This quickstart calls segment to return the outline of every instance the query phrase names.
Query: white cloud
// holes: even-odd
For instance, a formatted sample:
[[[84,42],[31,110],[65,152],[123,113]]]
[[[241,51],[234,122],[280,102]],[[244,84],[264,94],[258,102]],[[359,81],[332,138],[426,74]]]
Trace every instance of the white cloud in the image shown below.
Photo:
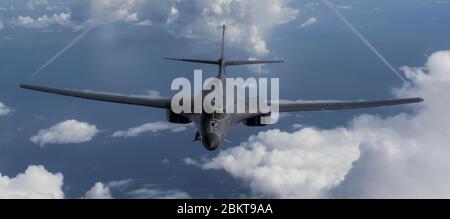
[[[64,182],[63,181],[64,177],[62,173],[52,173],[46,170],[44,166],[40,165],[31,165],[22,173],[20,173],[11,178],[0,173],[0,199],[61,199],[65,197],[63,189]],[[127,180],[113,181],[105,185],[98,181],[91,189],[86,192],[84,198],[91,199],[108,199],[112,198],[110,187],[116,189],[122,189],[128,185],[134,180],[130,179],[125,179]],[[177,193],[177,190],[157,193],[163,197],[182,197],[183,193]],[[138,196],[141,193],[137,192]]]
[[[163,190],[147,188],[144,188],[136,190],[126,193],[133,198],[142,199],[186,199],[191,198],[189,194],[183,191],[177,190]]]
[[[183,199],[190,198],[189,194],[183,191],[177,189],[171,190],[166,190],[146,187],[122,193],[129,186],[134,182],[134,179],[123,179],[125,180],[112,181],[105,184],[98,182],[85,194],[84,198],[89,199],[112,199],[113,197],[111,191],[115,191],[121,193],[130,198],[143,199]]]
[[[2,176],[0,173],[0,198],[8,199],[13,198],[46,198],[44,199],[53,198],[64,198],[64,194],[62,190],[63,182],[63,175],[59,173],[52,174],[54,173],[49,172],[42,166],[29,165],[24,173],[19,173],[16,177],[10,178],[7,176]]]
[[[55,26],[71,27],[76,30],[93,26],[94,24],[123,23],[144,26],[155,24],[168,31],[176,37],[193,38],[200,41],[217,42],[220,38],[220,27],[223,23],[228,25],[227,36],[227,41],[230,45],[245,49],[252,56],[264,56],[270,53],[267,42],[273,28],[279,25],[288,23],[298,16],[299,10],[292,6],[293,0],[203,0],[190,1],[186,0],[154,0],[150,1],[140,0],[93,0],[86,7],[80,7],[84,10],[91,12],[87,17],[85,13],[80,12],[79,8],[66,8],[66,12],[49,16],[43,15],[37,18],[26,16],[20,16],[12,20],[12,24],[18,26],[37,29]],[[44,6],[40,1],[29,3],[29,7],[33,8],[38,5]],[[70,12],[73,12],[73,20]]]
[[[97,0],[95,1],[91,1],[91,10],[92,16],[97,22],[104,23],[116,22],[135,23],[140,21],[138,17],[137,8],[145,1],[141,0]]]
[[[450,145],[448,139],[450,135],[450,111],[448,113],[450,93],[450,51],[443,51],[432,54],[429,58],[425,68],[416,68],[404,67],[403,71],[415,84],[411,87],[406,86],[396,92],[402,96],[421,96],[425,97],[425,103],[418,113],[413,116],[402,114],[389,118],[383,119],[372,116],[364,116],[355,120],[354,125],[365,138],[361,145],[361,158],[354,163],[354,167],[348,174],[345,181],[333,191],[333,195],[341,197],[373,197],[410,198],[450,198],[450,162],[448,158],[450,154]]]
[[[37,29],[48,28],[52,26],[56,26],[69,27],[72,25],[71,18],[71,14],[62,12],[63,13],[55,14],[51,15],[53,16],[42,15],[42,16],[35,19],[32,18],[28,16],[17,16],[19,17],[13,19],[12,23],[17,26],[21,27]]]
[[[112,181],[107,183],[107,186],[113,189],[122,189],[128,186],[135,181],[132,179],[122,179],[124,180]]]
[[[1,31],[4,27],[4,25],[2,21],[0,19],[0,29]]]
[[[91,125],[87,123],[74,120],[67,120],[49,128],[50,129],[44,129],[39,131],[38,134],[30,138],[32,142],[41,146],[44,146],[48,144],[59,144],[80,143],[87,142],[91,140],[98,132],[98,131],[95,125]]]
[[[170,8],[168,15],[168,17],[166,21],[166,23],[171,23],[175,21],[178,17],[179,12],[177,8],[176,7],[172,5]]]
[[[307,27],[312,25],[316,23],[317,23],[317,17],[310,17],[310,18],[305,21],[305,22],[300,25],[301,28]]]
[[[111,192],[109,187],[100,182],[97,182],[91,189],[86,192],[85,197],[87,199],[112,199],[112,197]]]
[[[243,143],[237,147],[223,151],[216,157],[203,165],[203,169],[224,169],[235,177],[242,178],[250,187],[256,195],[281,198],[291,198],[302,197],[306,198],[325,197],[326,193],[325,188],[330,187],[341,181],[351,167],[351,163],[359,157],[358,146],[358,141],[352,133],[343,128],[329,131],[306,128],[293,133],[283,132],[279,130],[272,130],[250,137],[248,142]]]
[[[249,0],[245,1],[237,0],[205,0],[189,1],[185,0],[169,1],[118,0],[99,0],[91,2],[92,17],[100,23],[121,22],[139,25],[149,25],[155,22],[168,29],[168,31],[178,37],[193,38],[202,40],[215,41],[219,40],[220,32],[219,27],[223,24],[228,24],[228,29],[227,40],[232,44],[240,47],[247,48],[250,53],[257,55],[265,55],[269,53],[266,40],[272,28],[280,24],[288,23],[297,17],[300,11],[290,6],[292,0]]]
[[[4,104],[0,102],[0,116],[2,116],[10,114],[12,111],[13,110]]]
[[[137,127],[131,128],[126,131],[118,131],[114,132],[112,136],[115,137],[137,137],[144,133],[150,132],[151,133],[155,133],[163,131],[169,131],[174,133],[181,132],[187,130],[188,125],[176,124],[174,124],[166,122],[153,122],[151,123],[147,123]]]
[[[187,157],[185,158],[183,158],[182,161],[184,163],[187,165],[197,166],[201,166],[201,164],[197,161],[191,158]]]
[[[288,0],[249,0],[245,1],[237,0],[199,0],[197,1],[177,1],[169,11],[167,26],[171,32],[177,36],[207,40],[218,40],[220,35],[219,27],[223,24],[228,24],[227,37],[227,42],[240,47],[246,48],[250,53],[261,56],[269,54],[266,39],[272,29],[278,25],[288,23],[297,17],[299,11],[290,5],[292,1]]]
[[[411,114],[403,113],[385,118],[374,115],[364,115],[356,117],[346,128],[320,130],[306,127],[292,133],[273,130],[262,132],[235,148],[227,149],[214,158],[202,163],[204,169],[223,169],[232,175],[243,180],[257,196],[296,198],[318,198],[322,197],[355,198],[450,198],[450,159],[450,144],[448,140],[450,135],[450,102],[446,101],[450,99],[450,51],[442,51],[430,56],[425,67],[417,68],[404,67],[403,70],[408,78],[412,80],[412,85],[395,90],[394,94],[399,97],[421,96],[425,99],[424,103],[406,108],[405,110],[413,110]]]

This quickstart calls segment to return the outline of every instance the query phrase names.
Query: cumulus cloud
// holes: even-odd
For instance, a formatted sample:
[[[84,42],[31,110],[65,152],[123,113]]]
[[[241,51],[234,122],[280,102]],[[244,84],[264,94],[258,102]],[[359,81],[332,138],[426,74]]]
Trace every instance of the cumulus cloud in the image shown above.
[[[191,38],[205,42],[217,42],[220,38],[220,26],[224,24],[228,25],[227,36],[227,43],[240,48],[244,48],[253,56],[264,56],[270,53],[267,42],[273,28],[279,25],[288,23],[298,16],[299,10],[292,6],[292,0],[200,0],[193,1],[182,0],[95,0],[86,5],[68,4],[64,12],[49,15],[44,15],[34,18],[27,16],[20,16],[12,19],[12,24],[18,26],[37,29],[46,28],[57,26],[70,27],[77,30],[94,26],[99,24],[118,23],[129,24],[141,26],[157,25],[161,28],[166,30],[176,37]],[[32,8],[45,5],[42,1],[31,2],[27,7]],[[89,11],[88,15],[81,11]]]
[[[227,40],[234,45],[245,48],[251,53],[257,55],[265,55],[269,53],[267,46],[267,38],[273,28],[278,25],[287,23],[295,19],[299,13],[299,10],[292,7],[291,0],[249,0],[245,1],[237,0],[203,0],[191,1],[183,0],[171,1],[115,0],[98,0],[91,3],[92,18],[102,23],[117,22],[128,23],[145,26],[155,23],[167,28],[169,32],[178,37],[191,38],[212,41],[217,41],[220,37],[220,27],[223,23],[228,25]]]
[[[126,137],[124,138],[133,137],[137,137],[144,133],[155,133],[163,131],[169,131],[174,133],[181,132],[187,130],[188,125],[174,124],[166,122],[153,122],[151,123],[147,123],[137,127],[131,128],[126,131],[118,131],[114,132],[112,136],[115,137]]]
[[[89,123],[81,122],[74,120],[67,120],[49,128],[40,130],[37,135],[30,138],[32,142],[41,146],[44,146],[48,144],[60,144],[81,143],[90,141],[98,132],[98,131],[95,125],[90,125]]]
[[[112,199],[112,197],[111,192],[109,187],[100,182],[97,182],[91,189],[86,192],[85,197],[87,199]]]
[[[426,102],[417,114],[413,116],[402,114],[384,119],[373,116],[366,116],[355,119],[354,125],[365,138],[360,144],[361,156],[355,163],[343,182],[332,191],[335,196],[342,197],[366,197],[415,198],[450,198],[450,190],[448,186],[450,182],[450,145],[448,139],[450,135],[450,114],[447,110],[449,106],[450,90],[450,51],[441,51],[430,56],[425,67],[419,68],[404,67],[403,71],[415,83],[412,87],[407,86],[395,92],[402,96],[423,96]]]
[[[51,15],[44,14],[35,18],[23,15],[11,19],[11,24],[17,26],[36,29],[47,28],[54,26],[72,27],[76,30],[87,28],[94,25],[118,22],[127,23],[145,26],[150,25],[152,21],[145,19],[140,19],[138,13],[145,14],[145,11],[140,10],[144,3],[154,1],[138,0],[100,0],[85,2],[84,3],[60,1],[54,1],[50,2],[46,0],[31,0],[17,4],[21,9],[34,10],[38,12],[45,8],[47,11],[65,11]],[[165,4],[169,4],[168,0]],[[72,21],[72,13],[74,18]]]
[[[63,175],[60,173],[52,173],[47,171],[43,166],[39,166],[31,165],[25,171],[12,178],[5,176],[0,175],[0,198],[6,199],[15,198],[21,198],[19,199],[28,198],[43,198],[47,199],[58,198],[64,198],[64,193],[62,189],[63,183]]]
[[[134,23],[139,22],[138,14],[137,10],[140,5],[145,1],[142,0],[98,0],[94,1],[91,1],[91,10],[92,16],[97,22],[104,23],[117,22]]]
[[[292,132],[284,132],[277,129],[259,133],[237,147],[224,150],[217,156],[202,163],[203,169],[223,169],[232,175],[243,180],[257,196],[292,198],[322,198],[326,197],[345,198],[450,198],[450,159],[450,146],[448,139],[450,135],[450,112],[448,112],[450,95],[450,51],[441,51],[430,56],[425,67],[413,68],[404,66],[403,71],[413,83],[395,90],[394,94],[399,97],[421,96],[425,99],[424,103],[403,108],[409,112],[387,117],[372,115],[362,115],[355,118],[346,127],[324,130],[308,127]]]
[[[17,16],[19,17],[13,19],[12,23],[17,26],[21,27],[37,29],[48,28],[52,26],[56,26],[69,27],[72,25],[71,18],[71,14],[62,12],[63,13],[55,14],[51,15],[53,16],[42,15],[42,16],[35,19],[28,16]]]
[[[287,23],[295,19],[300,11],[291,6],[291,0],[250,0],[246,1],[234,0],[229,0],[225,1],[221,0],[199,0],[197,1],[177,1],[171,8],[167,26],[171,32],[177,36],[208,40],[214,39],[219,39],[220,34],[219,27],[223,24],[228,25],[227,35],[227,39],[231,44],[241,46],[248,49],[249,52],[256,55],[266,55],[270,52],[267,46],[267,37],[272,29],[278,25]]]
[[[305,21],[305,22],[300,25],[301,28],[307,27],[312,25],[316,23],[317,23],[317,17],[310,17],[310,18]]]
[[[0,116],[2,116],[10,114],[12,111],[13,110],[4,104],[0,102]]]
[[[124,193],[124,190],[131,185],[134,181],[134,179],[124,179],[122,180],[112,181],[105,184],[98,182],[85,194],[84,198],[89,199],[113,199],[112,191],[115,191],[124,195],[129,198],[144,199],[181,199],[190,198],[189,194],[183,191],[176,189],[170,190],[166,190],[155,188],[151,188],[151,186],[147,186],[143,188],[138,189],[129,191]]]
[[[183,191],[179,190],[164,190],[149,188],[144,188],[140,189],[134,190],[133,191],[126,193],[133,198],[142,199],[186,199],[191,198],[189,194]]]
[[[351,167],[351,163],[359,156],[357,140],[353,134],[344,128],[329,131],[306,128],[293,133],[283,132],[277,129],[259,133],[258,135],[250,137],[249,141],[244,143],[237,147],[223,151],[219,155],[203,165],[203,169],[224,169],[235,177],[242,178],[250,187],[255,194],[269,197],[288,198],[304,197],[305,198],[326,197],[326,188],[335,185],[342,180]]]

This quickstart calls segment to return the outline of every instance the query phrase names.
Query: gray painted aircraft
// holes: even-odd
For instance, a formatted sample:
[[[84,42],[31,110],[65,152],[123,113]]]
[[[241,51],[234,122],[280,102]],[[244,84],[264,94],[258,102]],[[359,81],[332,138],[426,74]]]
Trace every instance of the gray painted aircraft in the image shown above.
[[[194,123],[198,131],[196,132],[194,141],[201,141],[206,149],[211,150],[217,149],[220,144],[227,141],[226,136],[235,126],[241,122],[247,126],[266,126],[261,122],[263,116],[267,116],[267,114],[257,113],[215,113],[207,113],[203,111],[202,113],[174,113],[171,106],[171,98],[152,98],[110,94],[102,92],[96,92],[53,88],[42,86],[26,84],[22,84],[20,87],[27,89],[43,92],[94,100],[159,108],[165,109],[167,113],[167,118],[168,122],[180,124],[185,124]],[[422,102],[423,98],[407,98],[403,99],[375,100],[376,101],[326,102],[321,101],[309,102],[299,101],[279,102],[279,112],[311,111],[334,110],[379,107]],[[182,59],[166,58],[168,60],[216,65],[219,67],[217,78],[225,84],[225,68],[229,66],[282,63],[282,60],[228,60],[224,58],[224,50],[225,24],[223,28],[220,59],[216,60]],[[209,92],[204,90],[202,92],[202,99]]]

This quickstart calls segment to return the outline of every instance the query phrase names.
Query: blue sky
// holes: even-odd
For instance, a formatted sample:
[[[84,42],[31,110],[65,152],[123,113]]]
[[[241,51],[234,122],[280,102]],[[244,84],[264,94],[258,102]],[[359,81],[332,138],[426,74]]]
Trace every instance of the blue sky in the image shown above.
[[[151,198],[170,197],[217,198],[248,197],[314,197],[435,197],[437,193],[449,198],[447,188],[435,192],[427,183],[414,184],[416,176],[403,169],[389,174],[379,170],[387,167],[377,165],[381,156],[391,161],[416,160],[415,153],[408,158],[393,157],[388,145],[393,145],[411,155],[411,145],[424,146],[421,136],[405,130],[411,124],[432,122],[434,118],[420,120],[422,114],[436,105],[398,107],[349,111],[292,113],[284,116],[276,125],[260,128],[238,126],[228,137],[234,144],[224,144],[218,151],[208,152],[197,142],[192,142],[196,130],[174,131],[176,127],[168,125],[156,129],[152,124],[165,124],[165,114],[163,110],[82,100],[30,92],[17,88],[20,83],[32,83],[57,87],[143,95],[150,93],[171,96],[170,83],[174,78],[182,76],[192,78],[193,68],[203,68],[207,75],[216,75],[216,67],[166,62],[161,57],[217,58],[219,54],[220,23],[228,23],[226,56],[236,58],[278,58],[287,61],[281,65],[263,66],[263,73],[251,68],[237,67],[229,70],[229,75],[245,77],[280,77],[280,98],[311,100],[345,100],[378,99],[432,94],[430,87],[441,88],[438,93],[445,93],[448,84],[428,84],[412,74],[442,75],[449,60],[435,52],[450,50],[449,1],[433,0],[332,1],[338,9],[384,56],[401,73],[409,72],[413,87],[406,87],[336,16],[331,10],[319,1],[266,0],[262,1],[156,1],[132,0],[68,1],[39,0],[19,1],[6,0],[0,3],[0,104],[0,175],[8,178],[9,186],[0,184],[0,192],[8,197],[25,196],[78,198],[82,197]],[[96,127],[76,140],[68,140],[63,136],[52,137],[42,146],[43,139],[32,141],[32,137],[70,119],[83,129]],[[358,165],[371,170],[376,169],[387,192],[362,185],[369,180],[353,168]],[[96,26],[62,55],[31,79],[30,75],[61,49],[92,25]],[[122,138],[111,137],[116,132],[143,125],[152,126],[136,137]],[[294,152],[293,163],[279,162],[276,151],[289,153],[292,146],[297,147]],[[416,167],[420,169],[446,172],[420,158]],[[412,189],[409,193],[398,188],[394,175],[402,177]],[[277,138],[295,139],[290,142],[271,143],[267,138]],[[45,182],[31,188],[24,182],[36,180],[33,176]],[[433,181],[445,184],[450,177],[445,174]],[[361,130],[381,131],[379,136],[370,136]],[[379,156],[371,162],[362,159],[373,156],[374,146]],[[272,171],[274,181],[268,181],[264,168]],[[436,154],[448,155],[448,149],[441,152],[438,147]],[[448,133],[437,131],[438,139]],[[265,155],[258,154],[260,145],[265,151]],[[449,126],[443,120],[442,130]],[[332,165],[340,168],[326,171]],[[360,186],[355,189],[353,182],[358,182]],[[448,145],[437,141],[434,145]]]

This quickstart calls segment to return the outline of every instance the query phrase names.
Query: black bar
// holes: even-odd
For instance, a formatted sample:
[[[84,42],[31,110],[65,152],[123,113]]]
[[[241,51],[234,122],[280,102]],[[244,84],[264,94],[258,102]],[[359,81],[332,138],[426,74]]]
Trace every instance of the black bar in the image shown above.
[[[193,217],[197,218],[206,217],[277,217],[288,217],[313,219],[327,217],[334,218],[340,216],[346,217],[353,216],[360,218],[382,218],[396,216],[403,217],[407,215],[419,216],[423,215],[429,218],[432,214],[447,213],[447,201],[422,200],[300,200],[244,199],[206,199],[198,200],[194,199],[176,200],[127,200],[123,199],[111,200],[80,200],[5,200],[1,201],[2,213],[18,216],[28,213],[32,214],[36,213],[48,216],[62,216],[54,212],[61,212],[72,217],[89,218],[98,216],[100,217],[111,214],[115,218],[119,217],[128,218],[152,218]],[[200,206],[206,206],[210,208],[208,212]],[[17,209],[24,209],[23,211]]]

